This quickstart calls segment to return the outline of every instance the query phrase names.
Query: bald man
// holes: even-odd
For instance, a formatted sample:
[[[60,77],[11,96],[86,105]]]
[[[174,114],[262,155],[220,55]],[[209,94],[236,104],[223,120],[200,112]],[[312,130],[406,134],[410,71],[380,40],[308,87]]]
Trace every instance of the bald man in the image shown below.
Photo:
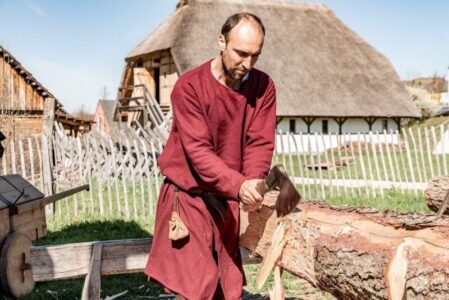
[[[145,272],[151,280],[161,283],[170,291],[188,299],[240,299],[245,280],[239,248],[239,203],[251,206],[262,199],[255,186],[268,173],[273,153],[276,118],[276,95],[274,83],[267,74],[253,68],[262,50],[265,33],[264,25],[257,16],[246,12],[230,16],[223,25],[218,41],[221,54],[184,74],[178,79],[171,96],[174,120],[168,141],[158,161],[162,174],[166,177],[162,185],[157,208],[153,242]],[[177,211],[190,234],[179,240],[172,240],[168,237],[170,216],[173,210]],[[211,197],[223,208],[219,209],[209,201]]]

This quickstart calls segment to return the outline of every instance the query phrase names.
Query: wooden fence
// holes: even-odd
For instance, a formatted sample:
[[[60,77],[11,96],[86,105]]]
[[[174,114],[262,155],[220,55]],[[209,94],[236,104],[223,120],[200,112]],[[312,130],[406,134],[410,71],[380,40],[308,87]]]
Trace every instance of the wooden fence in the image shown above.
[[[54,214],[75,216],[83,214],[111,216],[128,219],[145,217],[154,215],[156,203],[162,178],[155,161],[162,149],[161,143],[133,130],[126,130],[112,136],[108,136],[93,132],[76,138],[66,136],[60,126],[57,127],[51,140],[43,136],[4,141],[6,151],[0,162],[0,171],[4,174],[18,173],[42,190],[45,183],[45,171],[47,163],[51,170],[53,191],[58,192],[86,183],[91,185],[90,191],[80,193],[57,203],[54,209]],[[395,189],[401,192],[420,193],[425,187],[427,182],[433,177],[441,175],[449,175],[449,140],[442,139],[447,135],[448,126],[443,126],[405,129],[400,132],[359,134],[309,134],[293,135],[289,133],[278,133],[276,137],[277,144],[272,164],[283,163],[303,196],[309,199],[324,199],[335,196],[346,197],[371,197],[384,194],[387,189]],[[50,157],[44,155],[42,149],[52,149]]]
[[[304,197],[312,199],[323,199],[334,196],[354,197],[384,195],[384,191],[388,189],[394,189],[404,192],[418,193],[425,189],[428,181],[435,176],[448,175],[449,149],[449,137],[447,124],[438,126],[402,129],[401,132],[371,132],[367,134],[330,134],[326,135],[316,133],[311,135],[303,134],[295,135],[288,133],[278,133],[276,139],[276,148],[273,163],[281,163],[285,165],[290,175],[298,186]]]

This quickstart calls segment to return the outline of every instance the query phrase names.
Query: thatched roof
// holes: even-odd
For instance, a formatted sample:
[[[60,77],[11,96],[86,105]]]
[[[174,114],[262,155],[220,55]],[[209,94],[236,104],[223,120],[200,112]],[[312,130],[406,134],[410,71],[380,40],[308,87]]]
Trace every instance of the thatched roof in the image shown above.
[[[128,55],[127,60],[131,61],[158,50],[169,49],[181,74],[218,54],[217,37],[226,18],[234,13],[244,11],[251,12],[262,18],[267,32],[263,52],[256,66],[270,75],[276,83],[278,96],[278,116],[340,116],[419,117],[420,113],[414,104],[389,61],[339,20],[329,8],[316,4],[299,4],[286,1],[236,0],[189,0],[187,5],[181,6]]]

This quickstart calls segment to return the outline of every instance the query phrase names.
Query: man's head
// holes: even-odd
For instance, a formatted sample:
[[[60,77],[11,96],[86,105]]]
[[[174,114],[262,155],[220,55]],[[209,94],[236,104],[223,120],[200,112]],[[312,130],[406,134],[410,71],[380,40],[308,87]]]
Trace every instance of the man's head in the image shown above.
[[[239,80],[248,72],[252,69],[258,58],[262,50],[264,40],[265,30],[261,20],[255,15],[248,13],[240,13],[231,16],[227,19],[222,28],[218,41],[221,52],[222,61],[224,70],[226,76],[234,80]]]

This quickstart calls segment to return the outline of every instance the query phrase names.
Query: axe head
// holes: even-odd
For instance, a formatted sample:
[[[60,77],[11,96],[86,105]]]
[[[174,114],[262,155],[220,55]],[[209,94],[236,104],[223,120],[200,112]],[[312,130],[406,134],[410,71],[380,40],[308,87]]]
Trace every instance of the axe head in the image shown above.
[[[290,213],[295,209],[299,202],[301,198],[300,194],[299,194],[284,168],[283,165],[279,164],[274,166],[269,173],[265,179],[265,183],[268,191],[269,190],[279,189],[279,195],[276,201],[275,205],[275,209],[278,217],[284,216]]]

